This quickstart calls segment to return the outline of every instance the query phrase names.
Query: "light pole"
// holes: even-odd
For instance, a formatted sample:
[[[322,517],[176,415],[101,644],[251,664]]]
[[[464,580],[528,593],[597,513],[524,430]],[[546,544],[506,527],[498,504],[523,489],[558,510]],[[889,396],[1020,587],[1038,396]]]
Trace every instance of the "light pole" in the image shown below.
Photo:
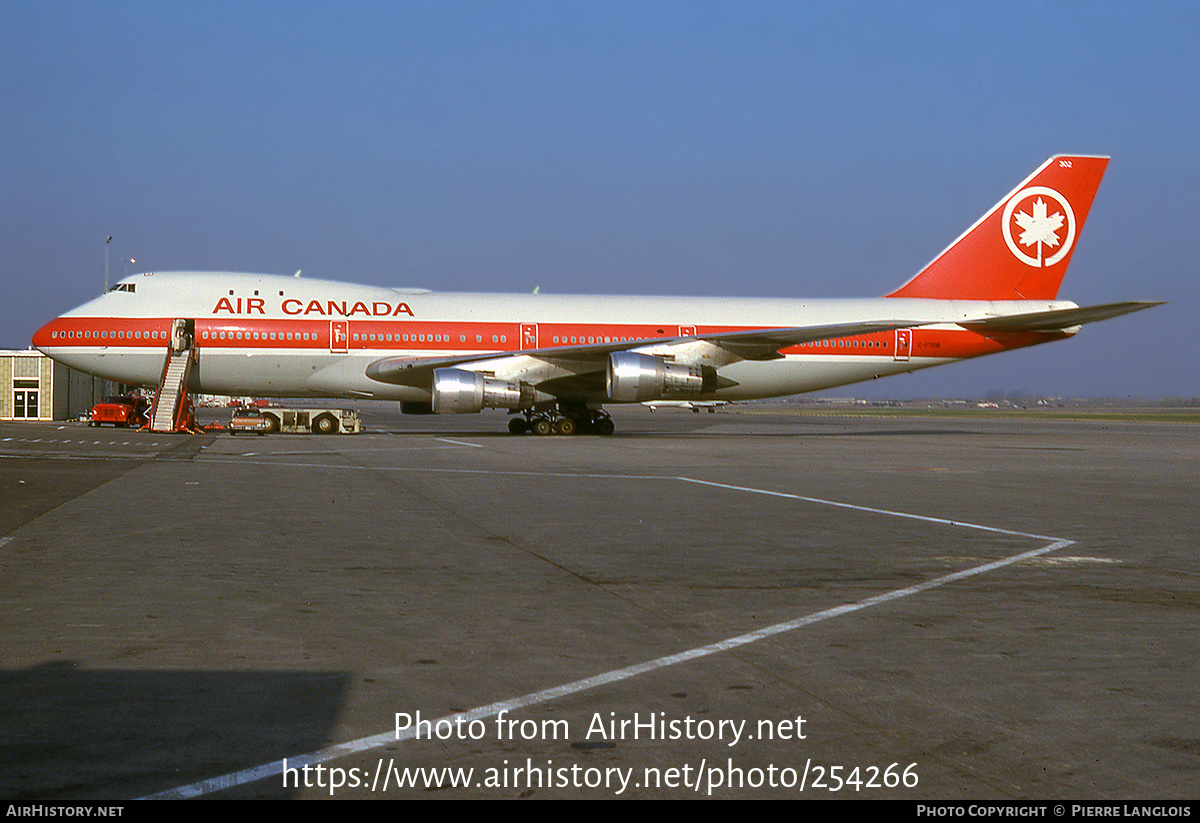
[[[113,238],[110,235],[105,242],[105,265],[104,288],[104,293],[108,292],[109,266],[109,244]]]

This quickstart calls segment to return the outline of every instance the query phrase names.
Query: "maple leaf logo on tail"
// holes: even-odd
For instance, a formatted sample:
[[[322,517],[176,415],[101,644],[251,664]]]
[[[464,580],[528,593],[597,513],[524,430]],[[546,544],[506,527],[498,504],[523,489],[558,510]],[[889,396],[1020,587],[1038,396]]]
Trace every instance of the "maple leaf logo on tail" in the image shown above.
[[[1040,198],[1034,203],[1032,216],[1022,212],[1016,212],[1015,219],[1018,225],[1024,230],[1018,240],[1025,246],[1037,244],[1039,261],[1043,258],[1043,244],[1052,248],[1059,245],[1059,239],[1056,232],[1063,226],[1065,218],[1060,212],[1048,216],[1046,202]]]
[[[1002,224],[1005,241],[1018,260],[1032,267],[1040,268],[1056,265],[1067,253],[1075,241],[1076,223],[1070,204],[1063,195],[1048,187],[1034,186],[1023,190],[1010,199],[1005,209]],[[1017,210],[1023,204],[1027,210]]]

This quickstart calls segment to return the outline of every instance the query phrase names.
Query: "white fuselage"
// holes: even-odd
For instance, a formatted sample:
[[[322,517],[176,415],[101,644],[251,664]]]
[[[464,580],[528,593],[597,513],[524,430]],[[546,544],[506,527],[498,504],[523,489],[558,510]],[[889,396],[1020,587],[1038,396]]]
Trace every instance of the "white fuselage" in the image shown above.
[[[366,375],[367,365],[387,357],[435,358],[487,353],[497,356],[471,367],[508,380],[536,371],[545,379],[547,364],[520,352],[625,340],[640,341],[630,350],[655,354],[657,340],[672,340],[708,332],[824,325],[904,317],[921,326],[788,347],[780,359],[721,363],[719,373],[733,383],[706,396],[716,399],[737,400],[798,394],[1061,338],[1063,333],[982,334],[955,325],[958,321],[1075,306],[1063,301],[980,301],[897,298],[818,300],[431,293],[280,276],[228,273],[164,273],[129,276],[111,291],[47,324],[33,340],[44,353],[77,369],[125,383],[154,386],[159,379],[174,320],[191,320],[200,361],[192,389],[209,393],[269,396],[350,396],[419,401],[430,399],[427,389],[375,381]]]

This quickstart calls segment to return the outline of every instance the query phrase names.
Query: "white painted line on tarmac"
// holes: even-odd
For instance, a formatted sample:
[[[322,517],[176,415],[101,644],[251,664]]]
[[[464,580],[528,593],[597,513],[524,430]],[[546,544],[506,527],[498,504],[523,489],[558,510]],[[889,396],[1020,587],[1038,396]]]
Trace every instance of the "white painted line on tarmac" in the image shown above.
[[[819,612],[714,643],[569,683],[443,717],[430,722],[434,729],[447,722],[451,726],[494,716],[503,711],[514,711],[611,684],[665,668],[727,651],[793,630],[890,602],[1048,553],[1072,544],[1071,540],[1058,540],[1040,548],[933,579],[925,582]],[[147,796],[140,799],[189,799],[283,774],[283,766],[280,760]],[[288,769],[302,769],[413,738],[418,730],[414,728],[386,732],[288,758]]]
[[[1042,540],[1058,540],[1055,537],[1005,529],[929,516],[863,506],[787,493],[713,482],[684,477],[677,477],[681,481],[726,489],[796,500],[864,512],[978,530]]]
[[[514,711],[608,685],[679,664],[718,654],[817,623],[874,607],[1038,557],[1071,545],[1074,541],[963,522],[842,503],[748,487],[741,487],[682,477],[658,477],[649,479],[674,480],[831,506],[933,523],[1051,541],[1042,547],[931,579],[924,582],[870,597],[681,652],[440,718],[431,722],[435,729],[442,723],[459,724],[494,716],[503,711]],[[160,792],[140,799],[188,799],[282,775],[284,763],[280,760]],[[415,728],[398,731],[390,731],[288,758],[288,769],[302,769],[413,738],[417,734]],[[479,472],[501,474],[526,474],[521,472]],[[571,475],[582,478],[598,476]]]
[[[483,448],[481,444],[472,443],[445,438],[434,438],[440,442],[476,448]]]

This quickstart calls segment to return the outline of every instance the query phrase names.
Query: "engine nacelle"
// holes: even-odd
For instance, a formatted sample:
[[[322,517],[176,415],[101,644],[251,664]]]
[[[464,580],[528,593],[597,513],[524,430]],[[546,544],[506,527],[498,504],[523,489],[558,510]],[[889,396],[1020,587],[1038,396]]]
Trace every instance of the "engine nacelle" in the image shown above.
[[[478,413],[484,408],[500,408],[515,409],[531,405],[533,400],[533,389],[516,381],[507,381],[495,378],[490,378],[478,373],[456,368],[435,369],[433,376],[432,407],[433,413]]]
[[[717,385],[717,375],[714,367],[688,365],[670,362],[656,356],[623,351],[610,353],[607,369],[606,380],[608,398],[615,402],[640,402],[668,397],[694,396],[714,391]]]

